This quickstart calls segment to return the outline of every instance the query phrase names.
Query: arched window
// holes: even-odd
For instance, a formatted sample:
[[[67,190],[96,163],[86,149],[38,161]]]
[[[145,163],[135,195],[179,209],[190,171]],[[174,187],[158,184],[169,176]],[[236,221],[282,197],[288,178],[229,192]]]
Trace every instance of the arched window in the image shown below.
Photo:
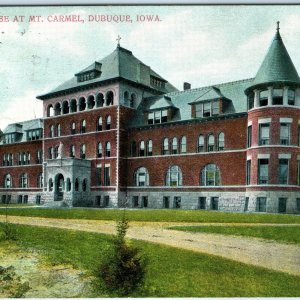
[[[55,145],[54,152],[54,158],[56,159],[58,157],[58,153],[59,145],[57,145],[56,147]]]
[[[61,105],[59,102],[55,104],[54,110],[55,116],[61,115]]]
[[[143,167],[140,167],[140,168],[136,170],[135,175],[135,185],[138,186],[148,186],[149,184],[149,175],[147,169]]]
[[[75,122],[72,122],[70,128],[72,136],[73,135],[76,133],[76,126]]]
[[[85,133],[86,131],[86,120],[82,120],[80,124],[80,133]]]
[[[186,136],[182,136],[180,142],[180,153],[186,153],[187,151],[187,143]]]
[[[72,113],[77,112],[77,103],[76,99],[72,99],[70,102],[70,112]]]
[[[153,150],[153,144],[152,140],[148,140],[147,145],[147,156],[152,156]]]
[[[137,152],[136,142],[134,141],[131,142],[131,147],[130,152],[131,150],[131,156],[134,157],[136,156]]]
[[[51,177],[49,180],[49,185],[48,183],[49,187],[47,188],[49,188],[49,192],[53,191],[53,180]]]
[[[205,151],[204,142],[204,137],[203,135],[199,135],[198,139],[198,143],[197,150],[199,152],[203,152]]]
[[[107,142],[105,148],[105,157],[110,157],[111,155],[111,146],[110,142]]]
[[[61,136],[61,126],[62,125],[58,124],[56,126],[56,136],[59,136],[57,137]]]
[[[97,150],[96,148],[97,152],[97,158],[101,158],[102,156],[102,144],[100,141],[97,145]]]
[[[219,186],[220,184],[220,172],[218,167],[214,164],[208,164],[202,169],[201,174],[201,183],[199,183],[203,186]]]
[[[20,188],[28,188],[28,175],[26,173],[22,173],[24,174],[21,174],[20,179]]]
[[[51,125],[49,129],[49,135],[50,137],[54,137],[54,125]]]
[[[37,187],[39,188],[43,188],[43,173],[41,173],[38,175],[37,182]]]
[[[103,129],[103,123],[101,115],[97,120],[97,131],[102,131]]]
[[[182,173],[181,169],[177,166],[172,166],[168,169],[166,177],[166,185],[169,186],[174,187],[178,186],[182,186]]]
[[[84,111],[86,108],[86,99],[84,97],[80,97],[79,100],[79,111]]]
[[[169,140],[168,138],[164,138],[163,143],[163,150],[162,148],[163,155],[165,155],[169,154]]]
[[[75,145],[70,145],[70,157],[74,158],[75,156]]]
[[[12,186],[12,178],[10,174],[6,174],[8,175],[5,175],[4,180],[4,188],[11,188]]]
[[[219,132],[218,139],[218,151],[223,151],[225,146],[225,136],[223,132],[221,132],[220,134]]]
[[[52,117],[54,115],[54,111],[53,106],[51,103],[47,108],[47,117]]]
[[[66,190],[67,192],[71,191],[71,182],[70,178],[67,178],[66,183]]]
[[[54,151],[53,147],[49,147],[51,148],[48,148],[48,155],[49,159],[53,159],[54,157]]]
[[[178,142],[176,137],[175,136],[172,140],[172,154],[177,154],[178,152]]]
[[[79,191],[79,181],[77,177],[75,180],[75,185],[74,188],[75,186],[75,191]]]
[[[81,159],[85,159],[86,157],[86,148],[85,144],[81,144],[80,147],[80,157]]]
[[[68,101],[64,101],[62,105],[62,108],[63,114],[68,114],[69,112],[69,105]]]
[[[95,97],[92,95],[91,94],[88,98],[87,102],[88,108],[89,109],[93,109],[95,105]]]
[[[104,103],[104,95],[102,93],[98,93],[96,99],[96,106],[99,107],[103,107]]]
[[[130,103],[130,107],[132,108],[135,108],[136,106],[136,96],[133,92],[131,95]]]
[[[215,145],[215,138],[213,134],[209,134],[207,140],[208,138],[208,152],[210,152],[214,151]]]
[[[106,94],[106,106],[108,106],[113,105],[114,95],[112,91],[108,91]]]
[[[87,179],[83,179],[82,186],[82,191],[84,191],[84,193],[87,189]]]
[[[106,130],[110,130],[111,128],[111,117],[109,114],[106,118]]]
[[[142,141],[140,141],[139,146],[139,156],[145,156],[145,143],[142,139]]]
[[[130,92],[126,91],[124,93],[124,103],[127,105],[129,105],[129,93]]]

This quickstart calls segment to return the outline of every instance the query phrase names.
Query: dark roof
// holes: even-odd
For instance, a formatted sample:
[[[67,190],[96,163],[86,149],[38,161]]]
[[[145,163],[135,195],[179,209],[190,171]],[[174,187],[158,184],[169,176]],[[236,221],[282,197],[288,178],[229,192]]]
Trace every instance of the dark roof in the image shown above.
[[[231,82],[183,91],[169,93],[163,96],[144,98],[136,111],[134,116],[131,121],[130,127],[138,127],[144,125],[144,112],[154,109],[161,109],[165,108],[165,101],[161,101],[163,97],[169,98],[174,108],[177,108],[171,121],[173,122],[189,120],[191,119],[191,103],[195,103],[207,101],[207,98],[211,98],[210,93],[213,93],[213,99],[217,99],[214,97],[218,94],[218,98],[227,98],[227,104],[225,108],[224,114],[232,114],[236,113],[247,112],[247,101],[244,90],[251,86],[254,78],[242,80]],[[206,94],[210,97],[205,97]]]
[[[295,67],[287,51],[280,35],[279,30],[277,30],[276,34],[261,65],[253,82],[253,86],[261,84],[271,83],[275,82],[279,82],[300,83],[300,79],[297,72]]]
[[[104,58],[93,63],[81,71],[77,73],[77,75],[94,69],[96,64],[101,65],[101,75],[91,80],[80,82],[79,83],[75,75],[69,80],[60,85],[48,93],[37,97],[39,99],[44,99],[44,97],[64,91],[67,91],[74,88],[79,87],[112,79],[121,78],[155,89],[162,93],[167,93],[173,91],[177,91],[177,89],[149,67],[142,62],[133,55],[132,52],[122,47],[118,46],[113,52]],[[153,76],[165,82],[165,87],[153,87],[150,83],[150,76]]]

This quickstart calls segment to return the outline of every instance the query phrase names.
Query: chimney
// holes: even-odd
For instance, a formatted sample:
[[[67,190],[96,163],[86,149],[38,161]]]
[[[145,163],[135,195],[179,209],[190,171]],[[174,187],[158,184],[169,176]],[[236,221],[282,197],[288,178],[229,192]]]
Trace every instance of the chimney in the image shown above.
[[[191,89],[191,84],[187,82],[184,82],[183,87],[184,90],[188,90]]]

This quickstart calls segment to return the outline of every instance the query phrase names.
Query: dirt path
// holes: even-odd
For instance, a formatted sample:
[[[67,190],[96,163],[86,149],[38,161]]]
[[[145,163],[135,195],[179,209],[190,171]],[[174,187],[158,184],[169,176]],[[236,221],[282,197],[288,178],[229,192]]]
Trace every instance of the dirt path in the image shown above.
[[[227,235],[203,233],[195,233],[167,230],[166,227],[173,225],[203,225],[203,223],[199,224],[191,223],[177,223],[157,222],[153,223],[141,222],[132,222],[128,231],[127,237],[129,238],[147,241],[189,250],[216,255],[244,263],[263,267],[296,275],[300,275],[300,246],[282,244],[272,241],[263,240],[258,238],[237,237]],[[115,222],[113,221],[58,219],[9,216],[9,222],[20,224],[61,228],[68,229],[111,234],[115,232]],[[0,221],[4,221],[4,216],[0,216]],[[268,226],[276,226],[269,223]],[[249,226],[251,224],[243,224]]]

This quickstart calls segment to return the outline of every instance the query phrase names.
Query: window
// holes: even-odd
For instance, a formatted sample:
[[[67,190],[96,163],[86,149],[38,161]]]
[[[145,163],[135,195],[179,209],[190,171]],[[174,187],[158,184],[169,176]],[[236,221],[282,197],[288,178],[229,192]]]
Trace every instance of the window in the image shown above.
[[[139,156],[141,157],[145,156],[145,143],[142,139],[142,141],[140,141],[139,148]]]
[[[152,140],[149,140],[147,143],[147,156],[152,156],[153,150],[153,144]]]
[[[251,125],[247,127],[247,146],[249,149],[252,145],[252,125]]]
[[[113,105],[114,97],[114,95],[112,91],[108,91],[106,94],[106,106],[108,106]]]
[[[74,158],[75,156],[75,145],[70,145],[70,157]]]
[[[214,210],[218,210],[219,203],[217,202],[219,202],[219,198],[217,197],[211,197],[211,209]]]
[[[84,111],[86,108],[86,101],[84,97],[80,97],[82,98],[79,98],[79,111]]]
[[[47,109],[47,117],[50,117],[54,115],[54,111],[53,106],[52,104],[48,106]]]
[[[97,186],[101,186],[102,184],[102,165],[100,164],[96,166],[96,184]]]
[[[86,131],[86,120],[82,120],[81,122],[80,133],[85,133]]]
[[[286,213],[286,210],[287,198],[279,198],[278,201],[278,213]]]
[[[12,178],[10,174],[6,174],[8,175],[5,175],[4,180],[4,188],[11,188],[12,186]]]
[[[291,89],[289,89],[288,92],[288,105],[295,105],[295,91]]]
[[[38,175],[37,182],[37,187],[39,188],[43,188],[43,173],[41,173]]]
[[[80,147],[80,157],[81,159],[85,159],[86,157],[86,148],[85,144],[81,144]]]
[[[37,152],[36,161],[37,164],[41,164],[43,161],[43,154],[42,150],[38,150]]]
[[[136,98],[137,98],[135,94],[133,94],[135,93],[131,94],[130,105],[131,108],[134,108],[136,105]]]
[[[79,181],[77,177],[75,180],[75,184],[74,188],[75,186],[75,191],[78,192],[79,190]]]
[[[138,186],[148,186],[149,184],[149,175],[147,169],[143,167],[140,167],[135,173],[135,185]]]
[[[214,151],[214,149],[215,139],[213,134],[209,134],[208,137],[208,152],[210,152]]]
[[[101,158],[102,156],[102,144],[100,141],[97,145],[97,158]]]
[[[211,103],[209,102],[205,102],[207,103],[203,103],[203,117],[210,117],[211,115]]]
[[[58,152],[59,146],[55,146],[54,151],[54,158],[56,159],[58,156]]]
[[[256,211],[259,212],[266,212],[266,199],[267,201],[266,197],[258,197],[256,200]]]
[[[218,115],[220,114],[219,101],[213,101],[212,104],[212,115]]]
[[[180,144],[180,153],[186,153],[187,151],[187,143],[186,136],[182,136],[184,137],[181,137]]]
[[[102,117],[99,117],[97,121],[97,131],[102,131],[103,129],[103,124]]]
[[[251,181],[251,160],[247,160],[246,165],[246,184],[249,185],[250,185]]]
[[[96,196],[95,199],[95,205],[97,206],[101,206],[101,196]]]
[[[48,189],[49,187],[49,192],[53,191],[53,181],[51,177],[49,180]]]
[[[244,212],[248,211],[249,201],[249,197],[246,197],[245,199]]]
[[[168,111],[166,110],[162,110],[160,111],[150,112],[148,115],[148,124],[153,124],[152,122],[153,118],[153,113],[154,115],[154,124],[155,124],[164,123],[168,121]]]
[[[24,174],[21,174],[20,179],[20,188],[28,188],[28,175],[26,173],[22,173]]]
[[[133,141],[131,143],[131,150],[130,148],[131,152],[131,156],[134,157],[136,156],[136,143],[137,142]]]
[[[173,206],[176,210],[177,209],[181,208],[181,197],[175,196],[174,198],[174,202]]]
[[[177,154],[178,148],[177,138],[175,136],[172,140],[172,154]]]
[[[54,127],[52,124],[50,127],[49,135],[51,138],[54,137]]]
[[[163,143],[163,150],[162,152],[164,152],[161,154],[165,155],[169,154],[169,140],[168,138],[164,138]]]
[[[249,110],[253,108],[254,108],[254,94],[255,93],[251,92],[250,93],[248,96],[248,110]]]
[[[279,184],[288,184],[288,179],[289,163],[288,159],[279,159],[278,176],[278,180]]]
[[[71,191],[71,182],[70,178],[67,178],[66,185],[66,191],[69,192]]]
[[[273,92],[273,105],[283,105],[283,89],[274,89]]]
[[[106,130],[110,130],[111,128],[111,116],[109,116],[111,115],[107,116],[106,121]]]
[[[198,144],[197,151],[199,152],[203,152],[205,151],[204,142],[204,137],[203,135],[199,135],[198,140]]]
[[[202,169],[201,174],[201,185],[204,186],[219,186],[220,184],[220,172],[218,167],[214,164],[208,164]]]
[[[111,155],[111,146],[110,142],[107,142],[105,148],[105,157],[110,157]]]
[[[143,208],[147,208],[148,206],[148,197],[146,196],[142,196],[141,207]]]
[[[73,136],[76,132],[76,126],[75,122],[72,122],[71,125],[71,129],[70,127],[71,131],[71,133]]]
[[[300,148],[300,125],[298,125],[298,145]]]
[[[297,198],[296,201],[296,210],[299,211],[300,211],[300,198]]]
[[[199,104],[195,104],[195,108],[196,118],[202,117],[203,116],[202,111],[203,104],[201,103],[197,103]]]
[[[87,100],[88,109],[93,109],[95,105],[95,99],[93,95],[90,95]]]
[[[27,131],[27,140],[30,141],[39,140],[42,136],[42,134],[41,129],[34,129],[36,130],[31,130]]]
[[[223,132],[221,132],[220,134],[219,132],[218,139],[218,151],[222,151],[224,150],[225,142],[225,136]]]
[[[70,102],[70,112],[72,113],[77,112],[77,103],[76,99],[72,99]]]
[[[269,160],[267,159],[259,159],[258,162],[258,184],[268,184],[269,180]]]
[[[36,204],[39,205],[40,205],[41,201],[41,195],[36,195]]]
[[[96,106],[99,107],[103,107],[104,103],[104,95],[101,93],[99,93],[96,98]]]
[[[300,186],[300,160],[298,160],[297,163],[297,185]]]
[[[110,198],[108,195],[105,195],[104,198],[104,207],[108,207],[109,206]]]
[[[87,189],[87,179],[83,179],[82,184],[82,190],[84,193]]]
[[[259,124],[259,145],[269,145],[270,137],[270,124]]]
[[[58,124],[56,126],[56,136],[59,136],[57,137],[61,136],[61,126],[62,125]]]
[[[51,148],[48,148],[48,155],[49,159],[53,159],[54,158],[54,154],[53,147],[49,147]],[[20,160],[19,163],[20,165]]]
[[[149,112],[148,115],[148,124],[151,125],[149,124],[154,124],[154,112]]]
[[[199,197],[198,200],[198,209],[206,209],[206,197]]]
[[[63,114],[68,114],[69,112],[69,105],[68,101],[64,101],[62,105],[62,108]]]
[[[163,199],[163,208],[169,208],[170,206],[170,197],[166,196],[164,196]]]
[[[60,103],[56,103],[54,109],[55,116],[59,116],[61,113],[61,104]]]
[[[164,123],[168,121],[168,115],[167,110],[162,110],[161,113],[161,123]]]
[[[23,198],[24,196],[23,200],[24,198],[23,203],[26,204],[28,203],[28,195],[24,195]]]
[[[139,206],[139,197],[137,196],[133,196],[132,199],[132,207],[134,208],[138,208]]]
[[[105,164],[104,173],[104,185],[106,186],[110,186],[111,182],[110,173],[110,164]]]
[[[289,145],[290,143],[290,124],[288,123],[281,123],[280,126],[280,144],[283,145]]]
[[[269,94],[268,90],[264,90],[260,92],[259,95],[259,100],[260,106],[266,106],[268,103],[268,92]]]
[[[181,169],[177,166],[172,166],[168,169],[166,177],[166,185],[169,186],[173,187],[182,186],[182,173]]]

